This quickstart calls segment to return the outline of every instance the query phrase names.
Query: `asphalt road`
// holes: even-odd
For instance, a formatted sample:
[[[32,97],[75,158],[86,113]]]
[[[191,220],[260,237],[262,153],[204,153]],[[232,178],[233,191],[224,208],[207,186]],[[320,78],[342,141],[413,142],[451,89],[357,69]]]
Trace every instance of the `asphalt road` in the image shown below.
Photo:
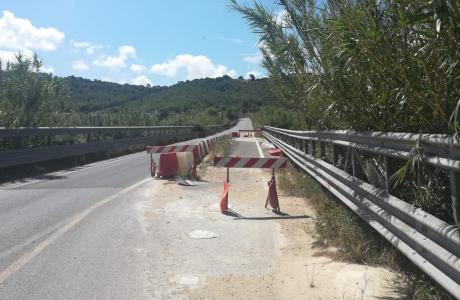
[[[147,155],[143,152],[87,165],[76,169],[52,173],[23,182],[0,185],[0,299],[152,299],[151,294],[146,291],[145,270],[150,267],[152,260],[162,260],[161,255],[147,259],[145,249],[154,249],[152,238],[148,236],[138,211],[140,202],[150,196],[152,180],[149,176]],[[258,149],[255,143],[240,144],[234,154],[244,154],[257,155]],[[250,119],[242,119],[234,129],[253,129]]]

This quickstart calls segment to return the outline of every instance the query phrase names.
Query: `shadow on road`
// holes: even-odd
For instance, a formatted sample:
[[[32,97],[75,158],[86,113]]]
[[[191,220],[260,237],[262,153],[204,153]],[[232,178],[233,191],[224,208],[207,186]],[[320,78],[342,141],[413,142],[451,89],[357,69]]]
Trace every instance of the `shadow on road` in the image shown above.
[[[47,174],[43,174],[45,175],[40,175],[33,177],[33,179],[46,180],[51,180],[64,179],[68,177],[66,176],[59,175]]]
[[[269,220],[290,219],[305,219],[310,218],[312,217],[308,215],[304,215],[294,216],[288,214],[273,210],[274,213],[278,215],[278,216],[258,217],[246,217],[230,209],[229,208],[226,214],[226,215],[234,217],[235,220]]]

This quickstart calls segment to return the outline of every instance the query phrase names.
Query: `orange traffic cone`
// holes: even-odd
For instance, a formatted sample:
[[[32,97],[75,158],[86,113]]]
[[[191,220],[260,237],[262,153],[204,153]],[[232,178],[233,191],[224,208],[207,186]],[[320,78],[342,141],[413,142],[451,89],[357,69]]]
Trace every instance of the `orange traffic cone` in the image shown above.
[[[269,189],[267,198],[265,206],[267,209],[268,204],[270,205],[272,209],[276,211],[280,211],[280,207],[279,205],[277,191],[276,186],[276,182],[274,174],[274,170],[273,173],[271,180],[269,181],[268,182]]]
[[[226,214],[228,211],[228,194],[230,186],[229,182],[225,182],[224,185],[224,192],[222,196],[221,195],[220,205],[220,209],[222,214]]]

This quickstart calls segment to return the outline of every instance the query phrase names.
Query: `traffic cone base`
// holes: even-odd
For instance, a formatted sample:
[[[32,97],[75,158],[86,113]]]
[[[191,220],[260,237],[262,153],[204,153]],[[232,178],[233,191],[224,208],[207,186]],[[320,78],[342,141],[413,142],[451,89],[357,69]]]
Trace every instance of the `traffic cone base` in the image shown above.
[[[222,196],[221,195],[220,205],[220,209],[222,214],[226,214],[228,211],[228,194],[230,186],[229,182],[225,182],[224,185],[224,192]]]
[[[269,204],[274,211],[280,211],[280,207],[279,205],[277,192],[276,185],[275,177],[273,176],[271,180],[269,181],[268,182],[269,189],[267,197],[267,199],[265,207],[267,207]]]

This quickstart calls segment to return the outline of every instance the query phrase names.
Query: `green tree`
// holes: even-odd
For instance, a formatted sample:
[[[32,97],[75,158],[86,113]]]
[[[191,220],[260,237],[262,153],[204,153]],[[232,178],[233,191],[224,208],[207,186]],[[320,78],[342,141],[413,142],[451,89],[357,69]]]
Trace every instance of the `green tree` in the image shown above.
[[[7,63],[5,69],[0,71],[0,126],[11,127],[18,127],[51,126],[63,123],[62,116],[64,91],[58,79],[48,74],[39,73],[42,63],[37,55],[29,58],[18,52],[15,62]]]
[[[457,0],[418,1],[402,0],[367,1],[337,0],[318,1],[310,0],[277,0],[277,9],[273,10],[256,1],[251,6],[239,5],[236,0],[231,0],[233,8],[240,12],[260,38],[263,64],[286,103],[291,109],[302,112],[305,117],[305,127],[314,129],[333,128],[350,128],[360,130],[400,131],[442,133],[458,130],[457,114],[460,104],[460,49],[460,11]],[[284,11],[282,18],[278,17],[280,11]]]

